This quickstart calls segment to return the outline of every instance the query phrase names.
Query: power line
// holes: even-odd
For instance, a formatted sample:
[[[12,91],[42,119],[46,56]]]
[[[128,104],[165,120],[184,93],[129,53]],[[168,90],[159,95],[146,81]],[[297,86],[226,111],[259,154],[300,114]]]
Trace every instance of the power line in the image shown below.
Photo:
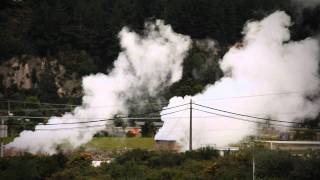
[[[82,107],[83,107],[83,106],[79,105],[80,106],[72,105],[73,106],[70,105],[71,107],[52,108],[36,108],[30,109],[32,108],[27,108],[15,110],[10,110],[10,112],[27,112],[44,111],[50,111],[67,110],[71,110],[71,108]],[[160,106],[168,104],[166,103],[133,103],[128,105],[139,105],[143,104],[148,105],[156,105]],[[95,109],[102,108],[106,109],[107,108],[111,108],[119,106],[123,106],[121,105],[110,105],[108,106],[92,106],[89,108]],[[5,109],[1,111],[0,112],[4,112],[5,113],[9,111],[6,109]],[[66,104],[65,106],[70,106]],[[84,106],[84,108],[86,107],[84,104]],[[41,105],[40,103],[39,105]]]
[[[309,91],[292,91],[290,92],[278,92],[272,93],[256,94],[252,95],[236,96],[227,97],[215,98],[199,99],[196,101],[201,101],[220,100],[230,99],[247,98],[259,97],[268,96],[287,95],[294,94],[300,94],[308,92]],[[16,100],[2,99],[4,100],[0,100],[0,104],[1,102],[8,103],[13,103],[26,104],[45,105],[65,106],[70,106],[74,107],[84,105],[82,104],[73,104],[55,103],[46,103],[36,102],[22,101]],[[155,104],[157,105],[166,104],[170,101],[165,100],[164,102],[163,100],[155,103],[142,102],[136,103],[126,103],[131,105],[150,104]],[[121,105],[108,105],[104,106],[97,106],[92,108],[101,108],[108,107],[123,106]]]
[[[124,104],[129,105],[159,105],[157,106],[167,105],[168,103],[168,101],[161,101],[157,102],[151,102],[153,103],[147,102],[131,103],[128,102]],[[121,104],[112,104],[114,105],[109,104],[111,105],[97,106],[92,106],[89,108],[98,108],[115,107],[124,106]]]
[[[97,118],[97,120],[86,121],[70,122],[54,123],[40,124],[43,125],[57,125],[74,124],[82,124],[98,122],[103,122],[111,120],[114,120],[118,118],[124,119],[128,119],[135,118],[135,117],[140,119],[148,119],[148,117],[136,117],[137,116],[150,114],[155,112],[148,113],[138,114],[136,114],[134,115],[130,117],[130,116],[125,117],[107,118]],[[164,116],[167,115],[172,114],[186,110],[188,109],[181,109],[183,110],[179,110],[171,112],[170,112],[163,114],[162,115],[157,117],[158,119],[162,117],[160,116]],[[166,108],[163,110],[167,110],[171,109],[176,108],[187,105],[188,104],[181,104],[183,105],[173,106],[175,107]],[[21,123],[16,123],[14,124],[8,124],[11,125],[21,125]],[[79,118],[71,118],[74,119],[81,119]],[[81,118],[84,119],[89,119],[87,118]],[[159,112],[158,110],[157,112]]]
[[[34,130],[36,131],[40,130],[43,131],[60,130],[77,129],[81,128],[85,128],[100,127],[105,126],[105,123],[104,125],[100,125],[86,126],[73,127],[61,128],[54,128],[46,129],[40,128]],[[43,124],[43,126],[49,125],[53,125],[70,124],[79,124],[81,123],[80,122],[71,122],[69,123],[63,123],[47,124]],[[189,109],[187,108],[185,109],[184,109],[168,113],[164,114],[162,114],[162,116],[171,114],[187,110]],[[105,120],[91,121],[81,122],[82,123],[86,123],[99,122],[110,120],[113,120],[111,119],[103,119]],[[144,118],[145,117],[141,117],[141,119],[148,119],[148,117]],[[130,119],[130,117],[126,117],[129,119]],[[160,118],[160,117],[161,116],[157,117]]]
[[[197,101],[210,101],[221,100],[234,99],[251,98],[257,97],[272,96],[285,95],[298,94],[302,94],[308,92],[306,91],[295,91],[291,92],[281,92],[260,94],[249,95],[237,96],[224,97],[218,98],[212,98],[200,99],[195,100]]]
[[[25,104],[42,105],[62,106],[68,106],[75,107],[82,106],[86,106],[86,104],[79,104],[75,105],[73,104],[55,103],[50,103],[32,102],[27,101],[11,100],[0,100],[0,103],[8,103]],[[137,103],[131,103],[127,102],[126,104],[133,105],[140,105],[144,104],[151,105],[164,105],[168,104],[169,101],[162,101],[158,100],[158,102],[156,102],[150,103],[146,101]],[[108,107],[123,106],[122,104],[109,104],[111,105],[98,106],[94,106],[91,108],[104,108]]]
[[[33,102],[26,101],[12,100],[0,100],[0,104],[1,102],[4,103],[11,103],[22,104],[26,104],[41,105],[47,105],[62,106],[81,106],[79,105],[66,104],[60,103],[49,103]]]
[[[169,113],[161,114],[161,116],[172,114],[183,111],[188,110],[190,108],[185,108],[185,109],[174,111]]]
[[[211,112],[207,111],[194,108],[193,109],[195,110],[207,113],[212,114],[219,116],[226,117],[226,118],[230,118],[234,119],[248,122],[252,123],[263,124],[265,125],[267,123],[263,122],[260,122],[246,119],[242,118],[240,118],[232,116],[225,115]],[[269,123],[269,125],[278,126],[284,127],[295,128],[292,126],[283,125],[277,124],[273,124]]]
[[[0,116],[0,118],[22,118],[39,119],[48,119],[56,116]],[[137,114],[131,115],[132,116],[138,116],[151,114],[160,112],[180,107],[187,105],[188,104],[183,104],[175,106],[172,107],[164,108],[150,112]],[[63,118],[66,119],[105,119],[103,118]],[[117,116],[117,118],[126,118],[126,116],[122,117],[123,116]]]
[[[36,131],[50,131],[65,130],[76,129],[89,128],[98,127],[102,127],[106,126],[105,123],[104,125],[100,125],[86,126],[74,127],[60,128],[45,129],[41,128],[37,129],[34,130]]]
[[[229,111],[219,109],[207,106],[202,105],[195,103],[194,103],[195,105],[209,109],[210,109],[226,113],[240,116],[252,118],[256,119],[269,121],[280,122],[284,123],[299,124],[299,125],[303,123],[295,122],[285,121],[281,120],[277,120],[269,118],[264,118],[250,115],[237,113]]]
[[[26,109],[10,110],[11,114],[13,112],[30,112],[45,111],[51,111],[66,110],[70,110],[70,106],[69,108],[65,107],[67,108],[41,108],[35,109],[37,108],[32,109],[30,108]],[[0,112],[5,113],[9,111],[7,110],[4,110],[0,111]]]
[[[137,114],[130,116],[111,118],[106,119],[104,118],[70,118],[73,119],[95,119],[97,120],[87,121],[70,122],[60,123],[55,123],[41,124],[45,126],[48,125],[53,125],[74,124],[83,124],[88,123],[101,122],[111,120],[113,120],[117,118],[128,119],[161,119],[161,117],[167,115],[172,114],[190,109],[188,108],[170,112],[163,114],[160,115],[162,116],[150,117],[140,117],[138,116],[145,115],[146,115],[158,112],[176,108],[188,105],[190,104],[188,103],[184,104],[183,104],[171,107],[161,109],[156,111],[139,114]],[[241,116],[258,119],[261,120],[273,121],[287,123],[293,123],[293,122],[284,121],[276,120],[265,118],[257,117],[249,115],[237,113],[232,112],[214,108],[194,103],[195,105],[214,110],[236,115]],[[218,116],[230,118],[258,124],[267,124],[264,122],[260,122],[247,119],[230,116],[202,110],[200,109],[192,108],[195,110],[211,114]],[[52,117],[37,116],[39,117],[25,116],[0,116],[0,117],[29,118],[50,118]],[[70,129],[80,128],[91,127],[97,127],[95,126],[82,126],[80,127],[61,128],[49,129],[49,130]],[[270,124],[268,125],[287,127],[292,127],[294,126],[289,126],[277,124]],[[301,123],[294,123],[296,124],[303,124]],[[209,117],[202,117],[205,118],[211,118]],[[179,118],[177,117],[171,117],[174,118]],[[13,125],[15,124],[11,124],[9,125]],[[41,129],[37,129],[35,130],[39,130]]]

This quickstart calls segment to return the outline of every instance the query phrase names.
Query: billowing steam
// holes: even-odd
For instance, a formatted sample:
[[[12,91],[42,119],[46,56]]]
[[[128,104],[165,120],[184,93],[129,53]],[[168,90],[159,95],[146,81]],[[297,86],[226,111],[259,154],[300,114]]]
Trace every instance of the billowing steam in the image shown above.
[[[173,32],[170,26],[166,25],[160,20],[153,24],[147,24],[144,36],[141,36],[131,31],[127,28],[123,28],[119,35],[122,50],[114,64],[114,68],[108,75],[104,74],[91,75],[83,78],[83,88],[84,94],[82,106],[78,107],[71,113],[67,113],[60,117],[53,117],[49,119],[48,124],[81,122],[110,118],[119,113],[126,115],[127,110],[126,102],[132,98],[136,98],[142,96],[141,91],[146,92],[150,96],[156,96],[159,91],[165,87],[170,85],[180,79],[182,74],[182,63],[191,43],[189,37],[184,36]],[[24,131],[11,143],[6,146],[6,148],[16,148],[28,151],[32,153],[38,153],[38,152],[51,154],[56,153],[57,149],[61,148],[62,150],[75,148],[91,140],[94,134],[100,130],[104,129],[110,122],[95,122],[93,123],[70,124],[50,125],[37,125],[34,131]]]
[[[319,89],[318,62],[319,64],[319,45],[317,41],[311,38],[300,41],[290,41],[290,33],[288,28],[291,23],[290,17],[283,12],[277,11],[260,21],[249,22],[244,28],[244,37],[243,42],[237,44],[228,51],[220,62],[220,66],[223,71],[225,76],[213,85],[209,85],[205,91],[192,97],[192,100],[196,103],[228,111],[268,118],[286,121],[300,121],[306,118],[314,117],[319,111],[319,101],[307,99],[306,96],[311,97],[317,93]],[[227,115],[229,114],[208,109],[193,104],[193,148],[210,145],[225,146],[231,143],[235,143],[247,136],[256,133],[258,124],[233,119],[201,112],[196,109]],[[185,151],[188,147],[189,135],[189,110],[171,115],[163,116],[164,126],[160,129],[155,138],[158,140],[176,140]],[[172,107],[180,104],[188,103],[191,97],[188,96],[184,97],[175,97],[171,99],[168,107]],[[266,121],[254,119],[249,120],[264,122]],[[258,95],[260,96],[249,97],[247,96]]]

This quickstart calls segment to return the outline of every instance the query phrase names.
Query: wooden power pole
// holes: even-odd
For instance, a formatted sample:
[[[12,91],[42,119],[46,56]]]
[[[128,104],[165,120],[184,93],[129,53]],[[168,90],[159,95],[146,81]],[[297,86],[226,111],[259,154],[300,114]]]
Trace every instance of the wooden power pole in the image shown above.
[[[3,138],[7,137],[7,125],[4,125],[4,119],[1,119],[0,132],[0,156],[1,158],[4,157],[4,145]]]
[[[190,132],[189,137],[189,150],[192,151],[192,99],[190,99],[190,129],[188,130],[190,130],[189,134]]]

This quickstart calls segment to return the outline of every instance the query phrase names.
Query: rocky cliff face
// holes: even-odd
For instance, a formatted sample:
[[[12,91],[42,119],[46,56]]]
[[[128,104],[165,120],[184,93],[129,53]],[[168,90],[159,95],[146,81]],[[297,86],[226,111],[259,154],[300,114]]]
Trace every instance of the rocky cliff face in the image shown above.
[[[14,57],[5,62],[0,65],[0,72],[1,82],[4,88],[10,88],[15,86],[19,89],[30,90],[37,88],[38,84],[41,79],[43,73],[46,73],[45,68],[49,68],[49,72],[54,76],[54,83],[57,88],[57,94],[61,97],[65,96],[72,97],[77,97],[81,96],[81,80],[76,73],[68,73],[63,65],[58,63],[56,59],[49,58],[45,58],[30,56],[25,56],[19,57]]]

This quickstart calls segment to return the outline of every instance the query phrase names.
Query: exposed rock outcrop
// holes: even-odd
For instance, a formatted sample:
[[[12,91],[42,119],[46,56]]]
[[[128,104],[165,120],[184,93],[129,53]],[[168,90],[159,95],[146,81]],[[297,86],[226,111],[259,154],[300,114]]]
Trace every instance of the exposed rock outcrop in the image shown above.
[[[21,57],[14,57],[5,62],[0,65],[0,74],[2,82],[1,82],[4,88],[10,88],[15,86],[19,89],[29,90],[36,89],[41,78],[41,74],[45,72],[44,71],[47,64],[50,69],[50,71],[54,77],[55,82],[54,83],[58,89],[57,94],[61,97],[65,96],[72,97],[77,97],[81,96],[81,79],[74,73],[68,74],[65,68],[62,64],[59,64],[57,59],[50,58],[44,57],[37,57],[25,55]]]

